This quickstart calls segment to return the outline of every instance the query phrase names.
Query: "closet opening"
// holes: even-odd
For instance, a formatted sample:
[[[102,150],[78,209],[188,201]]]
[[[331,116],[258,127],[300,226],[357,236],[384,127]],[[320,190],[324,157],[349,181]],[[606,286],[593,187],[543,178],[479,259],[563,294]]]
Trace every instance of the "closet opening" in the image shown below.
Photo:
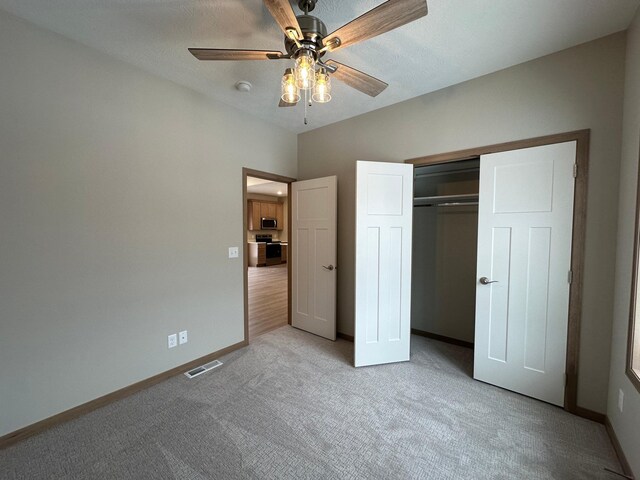
[[[414,181],[411,330],[414,334],[466,347],[473,348],[475,329],[476,280],[480,157],[441,164],[417,165],[414,169]]]
[[[465,372],[472,361],[473,378],[563,407],[567,411],[599,421],[602,416],[577,406],[578,372],[585,246],[586,204],[588,183],[590,130],[580,130],[418,157],[404,161],[414,165],[415,180],[411,326],[414,333],[452,342],[474,342],[473,349],[448,350],[443,342],[434,345],[453,361],[460,353]],[[467,161],[482,163],[479,175],[465,169],[463,165]],[[436,179],[462,177],[466,174],[478,176],[438,184]],[[456,220],[473,212],[476,221],[468,224]],[[478,205],[442,205],[474,201],[476,191]],[[479,186],[471,190],[460,187],[474,182]],[[436,227],[431,230],[425,228],[429,221]],[[450,306],[446,311],[443,306],[447,301]]]

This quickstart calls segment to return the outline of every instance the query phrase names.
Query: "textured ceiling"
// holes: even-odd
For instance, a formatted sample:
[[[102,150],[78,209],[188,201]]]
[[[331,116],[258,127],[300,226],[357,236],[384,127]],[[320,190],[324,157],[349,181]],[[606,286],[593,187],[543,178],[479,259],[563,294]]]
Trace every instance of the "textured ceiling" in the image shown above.
[[[294,132],[302,132],[364,113],[625,29],[631,20],[640,0],[429,0],[429,15],[400,28],[328,56],[386,81],[390,86],[374,99],[334,81],[332,102],[313,106],[309,113],[309,125],[303,125],[303,106],[278,108],[280,78],[289,61],[199,62],[188,53],[187,47],[266,49],[283,50],[282,33],[260,0],[0,0],[0,7],[32,22],[195,90]],[[330,32],[383,2],[379,0],[319,0],[313,14],[323,20]],[[247,80],[254,85],[251,93],[241,93],[233,87],[238,80]]]

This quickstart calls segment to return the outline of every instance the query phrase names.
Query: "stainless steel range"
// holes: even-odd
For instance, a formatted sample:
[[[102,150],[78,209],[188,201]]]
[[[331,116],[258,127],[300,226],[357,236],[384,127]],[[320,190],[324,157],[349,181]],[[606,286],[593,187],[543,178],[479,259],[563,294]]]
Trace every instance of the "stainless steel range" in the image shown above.
[[[255,241],[258,243],[266,243],[266,262],[267,266],[272,265],[276,265],[281,263],[282,252],[280,242],[279,240],[273,240],[272,235],[268,234],[260,234],[255,236]]]

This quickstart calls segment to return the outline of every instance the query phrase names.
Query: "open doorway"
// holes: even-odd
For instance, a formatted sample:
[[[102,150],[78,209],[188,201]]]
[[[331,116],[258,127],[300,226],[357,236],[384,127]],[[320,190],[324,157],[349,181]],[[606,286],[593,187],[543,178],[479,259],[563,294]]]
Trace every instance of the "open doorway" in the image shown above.
[[[289,198],[290,184],[294,179],[264,172],[243,169],[243,195],[245,250],[245,338],[249,341],[260,335],[290,323],[290,284],[289,233],[290,217]]]

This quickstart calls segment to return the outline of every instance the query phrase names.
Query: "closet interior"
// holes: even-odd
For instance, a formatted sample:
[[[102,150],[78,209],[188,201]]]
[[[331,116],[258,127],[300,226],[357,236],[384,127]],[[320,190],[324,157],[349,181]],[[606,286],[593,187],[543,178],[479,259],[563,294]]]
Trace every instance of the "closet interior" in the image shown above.
[[[479,175],[480,158],[443,164],[416,166],[414,170],[413,245],[412,262],[412,302],[411,325],[413,333],[471,346],[474,340],[478,211]]]

